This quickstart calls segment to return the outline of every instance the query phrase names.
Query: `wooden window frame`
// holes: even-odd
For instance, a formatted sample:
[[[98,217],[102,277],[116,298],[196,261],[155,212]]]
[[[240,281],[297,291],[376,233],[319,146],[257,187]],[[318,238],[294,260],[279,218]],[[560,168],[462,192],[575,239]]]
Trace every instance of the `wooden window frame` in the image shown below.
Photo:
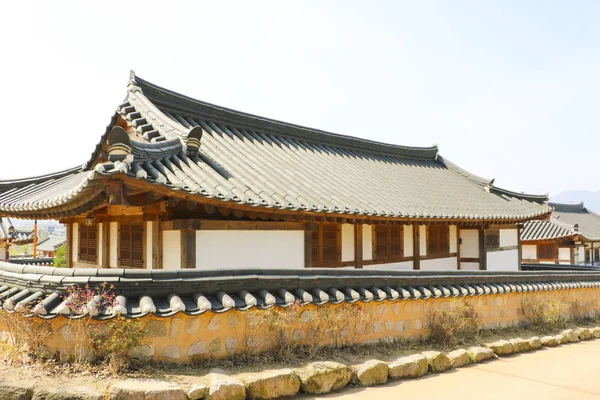
[[[143,269],[145,265],[144,259],[145,245],[144,234],[145,236],[145,228],[143,222],[119,222],[117,233],[118,237],[118,250],[117,254],[119,267],[124,268],[139,269]],[[134,247],[134,242],[133,238],[134,234],[134,228],[139,228],[141,237],[139,245],[141,248],[139,251],[139,261],[134,255],[135,252]],[[124,231],[128,231],[129,249],[123,241],[123,237]],[[128,250],[129,252],[129,258],[123,259],[123,253]]]
[[[96,224],[90,225],[89,226],[84,223],[80,223],[78,227],[78,261],[80,262],[92,264],[96,265],[98,261],[98,228]],[[94,231],[95,238],[93,242],[93,246],[91,246],[90,239],[90,233]]]
[[[426,246],[427,252],[426,259],[447,258],[451,257],[450,248],[450,230],[449,225],[428,225],[426,231],[427,231]],[[445,236],[446,245],[444,249],[443,240],[439,240]]]
[[[341,255],[341,248],[342,244],[341,235],[341,224],[333,223],[320,223],[315,226],[312,232],[312,267],[320,267],[333,268],[342,266]],[[325,259],[327,249],[324,248],[325,236],[329,229],[329,234],[335,234],[335,248],[330,252],[335,252],[334,257],[328,257],[331,259]]]
[[[393,224],[395,225],[372,225],[372,258],[375,263],[388,263],[404,261],[406,260],[404,256],[405,251],[404,240],[404,225]],[[385,244],[382,244],[378,238],[385,238]],[[397,241],[394,240],[394,232],[397,237]],[[397,249],[393,249],[395,245]]]
[[[555,262],[557,257],[556,245],[553,243],[538,243],[536,247],[536,255],[538,260],[543,261],[550,261]],[[550,248],[551,250],[551,256],[550,258],[546,257],[542,257],[542,255],[547,255],[542,253],[541,249],[543,248]]]

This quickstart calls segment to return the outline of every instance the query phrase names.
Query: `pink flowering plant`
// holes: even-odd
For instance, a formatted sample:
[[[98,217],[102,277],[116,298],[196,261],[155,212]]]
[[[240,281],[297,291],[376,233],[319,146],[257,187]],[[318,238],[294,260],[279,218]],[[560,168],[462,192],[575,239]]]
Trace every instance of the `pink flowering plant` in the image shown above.
[[[94,344],[102,335],[100,334],[101,326],[97,324],[92,324],[93,317],[101,313],[110,312],[118,305],[113,291],[114,285],[109,285],[105,282],[93,288],[88,284],[84,286],[73,285],[69,286],[67,294],[62,297],[65,299],[64,305],[70,313],[70,318],[64,334],[62,335],[67,343],[67,354],[62,354],[63,358],[69,358],[74,365],[81,365],[93,360],[95,358],[93,350]]]

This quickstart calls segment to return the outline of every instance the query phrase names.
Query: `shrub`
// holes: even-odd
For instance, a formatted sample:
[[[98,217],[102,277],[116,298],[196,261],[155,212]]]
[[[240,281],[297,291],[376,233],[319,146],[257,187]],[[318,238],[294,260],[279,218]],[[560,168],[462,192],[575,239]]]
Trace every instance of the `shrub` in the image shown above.
[[[451,300],[448,309],[433,309],[428,313],[430,331],[431,333],[430,340],[433,342],[443,346],[454,346],[465,341],[475,339],[481,330],[481,316],[470,303],[457,300]]]
[[[522,297],[522,311],[527,323],[535,329],[545,332],[550,332],[560,328],[564,328],[570,319],[569,314],[571,306],[567,301],[557,297],[543,297],[538,294],[529,294]]]
[[[9,364],[25,361],[28,356],[40,358],[45,356],[44,345],[45,340],[51,335],[52,331],[47,321],[35,320],[27,309],[22,312],[12,312],[4,310],[0,308],[0,317],[6,328],[7,336],[5,336],[1,347]]]
[[[97,354],[104,353],[104,361],[110,372],[117,374],[129,368],[131,359],[127,355],[132,349],[141,345],[146,335],[146,331],[142,329],[142,322],[138,319],[132,319],[126,318],[119,314],[108,325],[108,329],[104,329],[103,325],[91,325],[89,330],[92,342]]]

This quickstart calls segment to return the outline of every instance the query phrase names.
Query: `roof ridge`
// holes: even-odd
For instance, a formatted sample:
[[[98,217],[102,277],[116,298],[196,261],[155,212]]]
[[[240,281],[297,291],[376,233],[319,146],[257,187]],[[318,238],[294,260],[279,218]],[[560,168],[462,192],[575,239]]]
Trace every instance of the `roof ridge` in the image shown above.
[[[207,114],[207,119],[230,125],[236,121],[241,128],[275,133],[282,135],[294,136],[304,140],[320,142],[331,145],[348,147],[375,152],[420,159],[434,160],[439,152],[437,145],[426,147],[399,145],[375,141],[353,136],[340,134],[260,116],[217,105],[196,99],[162,87],[147,81],[137,76],[132,73],[132,83],[140,87],[144,96],[154,103],[176,110],[198,115]],[[195,110],[192,106],[198,107]]]

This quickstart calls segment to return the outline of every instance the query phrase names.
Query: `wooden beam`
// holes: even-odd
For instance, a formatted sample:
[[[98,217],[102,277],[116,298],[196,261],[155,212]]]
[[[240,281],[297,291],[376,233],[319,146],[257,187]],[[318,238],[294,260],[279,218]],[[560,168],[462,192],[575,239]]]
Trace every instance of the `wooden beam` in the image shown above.
[[[485,247],[485,229],[482,227],[480,227],[479,232],[479,269],[482,270],[487,270],[487,259]]]
[[[188,269],[192,269],[196,268],[196,230],[187,229],[185,230],[181,230],[181,268]]]
[[[420,270],[420,258],[421,260],[420,251],[420,233],[419,224],[414,223],[416,224],[413,224],[413,269],[416,270]]]
[[[354,266],[359,269],[362,268],[364,264],[363,259],[363,225],[359,223],[360,224],[354,224]]]

